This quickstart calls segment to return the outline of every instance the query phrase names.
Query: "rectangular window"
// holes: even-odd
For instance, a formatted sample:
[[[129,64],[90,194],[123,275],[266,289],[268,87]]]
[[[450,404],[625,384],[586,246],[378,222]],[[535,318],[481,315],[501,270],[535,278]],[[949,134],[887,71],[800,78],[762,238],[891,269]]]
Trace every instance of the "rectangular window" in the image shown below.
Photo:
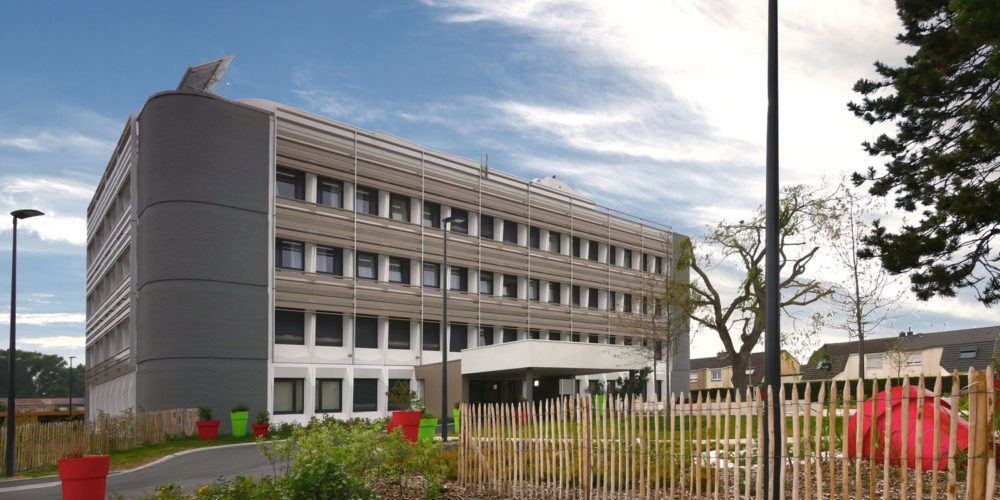
[[[550,231],[548,237],[548,251],[555,253],[561,253],[561,234],[557,232]]]
[[[440,351],[440,322],[435,322],[425,321],[422,325],[422,338],[423,350],[432,351]]]
[[[613,291],[609,291],[608,297],[607,310],[613,312],[616,310],[616,298],[617,300],[616,292]]]
[[[693,373],[689,375],[689,381],[692,382],[698,382],[698,375],[695,373]]]
[[[378,411],[378,379],[367,379],[355,378],[353,392],[353,412]]]
[[[451,324],[450,329],[451,334],[450,339],[449,352],[460,352],[468,347],[468,329],[466,324]]]
[[[479,293],[482,294],[492,295],[493,291],[494,277],[492,272],[486,271],[481,271],[479,278]]]
[[[959,359],[972,359],[976,358],[977,354],[977,347],[964,347],[960,349]]]
[[[274,378],[273,402],[275,414],[300,414],[304,412],[303,395],[304,379],[298,378]]]
[[[655,257],[654,266],[654,272],[657,274],[663,274],[662,256],[657,256]]]
[[[463,267],[450,267],[450,290],[461,291],[468,291],[468,269]]]
[[[608,338],[608,344],[614,345],[617,341],[617,337],[613,335],[610,335]]]
[[[918,352],[914,353],[910,353],[907,357],[906,365],[922,365],[922,355]]]
[[[278,268],[299,270],[303,270],[303,266],[304,260],[303,256],[304,250],[304,243],[300,242],[282,239],[276,239],[276,261],[275,266]]]
[[[369,253],[359,252],[356,255],[356,274],[359,279],[378,280],[377,265],[377,255]]]
[[[338,412],[342,412],[342,379],[316,379],[316,412],[321,413]]]
[[[573,306],[580,306],[581,296],[581,287],[578,285],[573,285],[571,295],[571,302]]]
[[[581,239],[578,237],[572,237],[572,256],[579,258],[581,255]]]
[[[540,338],[540,330],[534,329],[530,329],[529,332],[529,338],[533,340],[539,340]]]
[[[494,331],[492,327],[480,327],[479,332],[479,346],[485,346],[492,345],[493,341]]]
[[[548,332],[548,340],[553,341],[560,341],[561,339],[561,332],[559,331],[552,330]]]
[[[355,347],[360,348],[378,348],[378,319],[374,317],[360,316],[355,316]]]
[[[598,242],[594,241],[588,241],[588,260],[593,261],[598,261]]]
[[[343,346],[343,316],[340,314],[316,312],[316,335],[315,344],[318,346]]]
[[[300,310],[275,310],[274,326],[275,344],[304,345],[304,311]]]
[[[482,238],[493,239],[494,237],[494,219],[492,216],[480,214],[480,222],[479,233]]]
[[[629,249],[625,249],[623,252],[623,261],[622,266],[628,268],[633,268],[632,257],[632,251]]]
[[[343,251],[339,248],[317,245],[316,270],[317,273],[330,274],[339,276],[343,275]]]
[[[317,181],[317,203],[328,206],[339,208],[343,207],[343,182],[323,177],[319,177]]]
[[[503,240],[505,243],[516,244],[518,243],[518,227],[517,223],[509,220],[503,220]]]
[[[594,288],[588,288],[588,308],[598,308],[598,290]]]
[[[411,388],[409,379],[388,379],[388,386],[390,392],[393,388],[402,383],[409,391]],[[387,411],[400,411],[405,409],[387,401]]]
[[[358,186],[356,189],[356,211],[360,213],[364,213],[377,216],[379,212],[378,190],[377,189]]]
[[[508,298],[517,298],[517,277],[515,276],[505,274],[503,277],[503,297]]]
[[[423,265],[422,284],[424,287],[435,288],[440,288],[440,265],[435,263],[424,262]]]
[[[711,372],[711,380],[714,381],[721,381],[722,379],[722,370],[720,369],[713,369]]]
[[[441,221],[440,212],[440,205],[436,203],[425,201],[423,207],[423,224],[425,227],[440,228]]]
[[[389,199],[390,207],[389,215],[391,219],[399,221],[408,222],[410,221],[410,198],[401,195],[391,194]]]
[[[305,200],[305,176],[303,172],[293,170],[284,168],[276,168],[276,196]]]
[[[609,256],[608,260],[611,265],[618,265],[617,251],[617,247],[612,244],[609,248]]]
[[[633,342],[632,338],[627,336],[624,336],[622,337],[623,341],[623,345],[629,346],[633,344]]]
[[[529,229],[529,248],[540,249],[540,228],[532,226]]]
[[[452,207],[451,212],[451,216],[462,220],[453,220],[450,224],[450,228],[452,232],[464,234],[468,234],[469,214],[467,210],[458,208]]]
[[[573,332],[575,333],[571,333],[571,341],[574,342],[581,342],[581,336],[579,333]]]
[[[548,282],[548,302],[556,304],[560,303],[561,299],[561,287],[560,283],[554,282]]]
[[[410,324],[408,319],[390,319],[388,327],[388,349],[410,349]]]
[[[540,284],[538,279],[529,279],[528,288],[528,299],[532,301],[539,301]]]
[[[633,312],[632,299],[632,294],[625,293],[623,299],[623,312],[629,313]]]
[[[518,333],[516,328],[507,327],[503,329],[502,335],[504,343],[517,341]]]
[[[406,284],[410,284],[410,260],[406,258],[396,257],[389,257],[389,272],[388,281],[396,283]]]
[[[596,335],[592,334],[588,336],[588,343],[593,343],[595,344],[599,342],[599,338],[598,335]]]
[[[883,358],[881,354],[871,355],[866,356],[866,363],[867,369],[882,369],[883,365]]]

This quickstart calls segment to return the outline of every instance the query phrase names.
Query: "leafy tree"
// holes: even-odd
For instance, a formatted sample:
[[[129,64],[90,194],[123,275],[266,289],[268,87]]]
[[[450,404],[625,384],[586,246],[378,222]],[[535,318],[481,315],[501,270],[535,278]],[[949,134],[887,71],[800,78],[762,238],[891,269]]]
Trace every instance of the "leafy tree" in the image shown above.
[[[618,377],[616,384],[617,388],[616,394],[624,397],[636,397],[645,394],[649,376],[651,372],[651,368],[647,366],[639,370],[630,370],[627,378]]]
[[[18,350],[15,366],[15,398],[64,397],[69,396],[69,368],[65,359],[57,355],[43,354],[38,352]],[[85,366],[81,364],[73,367],[73,397],[83,397],[85,381]],[[0,350],[0,392],[6,398],[8,386],[8,350]]]
[[[892,122],[896,130],[863,145],[871,156],[887,158],[883,172],[870,167],[866,175],[854,174],[855,184],[869,183],[871,194],[883,197],[894,196],[896,208],[920,215],[916,224],[904,221],[896,231],[875,220],[872,233],[865,239],[864,257],[879,257],[886,269],[895,274],[909,273],[913,291],[922,301],[936,295],[954,296],[958,288],[971,287],[985,306],[1000,301],[1000,256],[991,241],[1000,231],[1000,161],[1000,20],[1000,2],[986,0],[897,0],[897,11],[905,29],[896,40],[917,49],[899,68],[876,61],[877,80],[860,79],[853,88],[863,96],[861,103],[849,103],[850,110],[869,123]]]

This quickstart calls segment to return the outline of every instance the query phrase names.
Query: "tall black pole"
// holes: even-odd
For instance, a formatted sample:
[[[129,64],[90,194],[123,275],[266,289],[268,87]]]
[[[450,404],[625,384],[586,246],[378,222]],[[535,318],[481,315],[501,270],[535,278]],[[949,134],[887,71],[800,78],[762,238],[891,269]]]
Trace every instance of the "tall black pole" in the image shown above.
[[[781,436],[782,422],[781,402],[778,397],[780,385],[780,361],[779,260],[778,256],[779,220],[778,104],[778,75],[777,0],[768,0],[768,64],[767,69],[768,99],[766,161],[766,233],[765,286],[766,290],[765,321],[765,371],[766,383],[773,397],[773,404],[768,410],[768,417],[773,426],[775,436]],[[772,492],[770,498],[775,498],[782,487],[780,480],[782,442],[778,440],[773,444],[774,453],[765,464],[766,487]],[[772,450],[767,441],[770,434],[765,431],[765,450]]]
[[[11,302],[9,318],[10,331],[9,338],[8,365],[8,392],[7,409],[5,422],[6,426],[6,447],[5,451],[6,477],[14,476],[14,470],[15,414],[15,364],[16,342],[15,338],[16,306],[16,266],[17,244],[17,222],[18,218],[14,215],[13,222],[12,261],[11,284]]]
[[[69,404],[68,402],[69,410],[69,420],[72,421],[73,413],[73,403],[72,399],[73,397],[72,393],[73,385],[73,371],[72,362],[75,356],[70,356],[69,359]]]
[[[450,217],[444,220],[443,227],[444,231],[443,238],[443,262],[441,274],[442,294],[442,316],[440,345],[442,352],[442,359],[441,420],[442,424],[441,429],[441,436],[442,442],[447,442],[448,427],[447,424],[448,406],[447,401],[447,386],[448,330],[447,305],[448,276],[447,257],[448,225],[451,222]]]

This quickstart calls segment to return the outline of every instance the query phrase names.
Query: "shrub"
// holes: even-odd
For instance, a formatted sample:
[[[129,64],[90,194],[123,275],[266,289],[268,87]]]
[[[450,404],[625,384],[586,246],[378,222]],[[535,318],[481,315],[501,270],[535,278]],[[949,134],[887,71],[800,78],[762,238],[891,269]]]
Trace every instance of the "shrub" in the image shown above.
[[[198,406],[198,419],[201,421],[208,421],[212,420],[213,412],[212,408],[205,406]]]
[[[238,412],[244,412],[248,411],[248,407],[244,404],[239,404],[235,406],[231,409],[232,414],[233,413]]]
[[[265,410],[261,410],[263,411],[258,412],[256,416],[255,423],[259,425],[265,424],[269,424],[269,412]]]
[[[417,409],[414,406],[414,401],[419,401],[416,392],[411,390],[406,382],[401,381],[397,381],[386,393],[390,408],[395,408],[402,411],[413,411]]]

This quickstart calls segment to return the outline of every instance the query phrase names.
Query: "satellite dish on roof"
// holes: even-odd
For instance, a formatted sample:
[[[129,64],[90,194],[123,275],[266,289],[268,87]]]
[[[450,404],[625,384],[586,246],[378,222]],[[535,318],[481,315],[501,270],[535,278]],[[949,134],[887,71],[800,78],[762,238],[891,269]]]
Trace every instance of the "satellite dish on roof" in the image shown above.
[[[234,57],[233,54],[225,57],[189,67],[185,73],[176,90],[191,90],[211,93],[216,85],[221,81],[221,77]]]

